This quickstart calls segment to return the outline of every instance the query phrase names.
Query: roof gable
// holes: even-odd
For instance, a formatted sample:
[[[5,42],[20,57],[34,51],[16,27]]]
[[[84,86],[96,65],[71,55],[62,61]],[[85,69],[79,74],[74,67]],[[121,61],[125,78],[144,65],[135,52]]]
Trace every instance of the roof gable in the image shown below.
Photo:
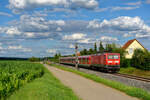
[[[126,49],[135,41],[136,41],[145,49],[143,45],[138,41],[135,39],[131,40],[130,40],[121,48]]]

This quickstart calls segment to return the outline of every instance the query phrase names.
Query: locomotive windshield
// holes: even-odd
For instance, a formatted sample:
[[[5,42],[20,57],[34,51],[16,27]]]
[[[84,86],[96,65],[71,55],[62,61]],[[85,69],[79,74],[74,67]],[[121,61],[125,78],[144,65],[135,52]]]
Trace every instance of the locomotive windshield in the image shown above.
[[[119,59],[119,56],[117,55],[108,55],[108,59]]]

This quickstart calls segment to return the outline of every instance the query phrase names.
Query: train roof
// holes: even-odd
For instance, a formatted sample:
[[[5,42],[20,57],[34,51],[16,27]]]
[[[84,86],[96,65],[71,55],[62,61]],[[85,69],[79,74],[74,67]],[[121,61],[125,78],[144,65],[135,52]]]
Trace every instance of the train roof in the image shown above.
[[[117,54],[118,55],[120,53],[97,53],[99,54],[86,55],[82,56],[78,56],[78,58],[88,58],[88,57],[100,55],[105,54]],[[75,59],[77,57],[62,57],[59,59]]]

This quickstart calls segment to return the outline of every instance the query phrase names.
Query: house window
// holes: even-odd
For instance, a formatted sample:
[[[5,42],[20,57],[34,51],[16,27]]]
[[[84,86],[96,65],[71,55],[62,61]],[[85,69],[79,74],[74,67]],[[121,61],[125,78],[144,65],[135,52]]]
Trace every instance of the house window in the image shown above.
[[[129,54],[133,54],[133,48],[129,48]]]

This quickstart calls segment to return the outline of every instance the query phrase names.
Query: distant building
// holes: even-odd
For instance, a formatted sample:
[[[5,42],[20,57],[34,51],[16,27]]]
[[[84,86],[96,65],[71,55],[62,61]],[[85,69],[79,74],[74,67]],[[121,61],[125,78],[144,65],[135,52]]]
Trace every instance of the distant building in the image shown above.
[[[129,40],[122,48],[126,50],[124,51],[128,51],[127,52],[125,56],[127,59],[131,59],[134,53],[135,48],[136,49],[140,49],[145,50],[144,46],[138,41],[135,39],[131,40]]]

